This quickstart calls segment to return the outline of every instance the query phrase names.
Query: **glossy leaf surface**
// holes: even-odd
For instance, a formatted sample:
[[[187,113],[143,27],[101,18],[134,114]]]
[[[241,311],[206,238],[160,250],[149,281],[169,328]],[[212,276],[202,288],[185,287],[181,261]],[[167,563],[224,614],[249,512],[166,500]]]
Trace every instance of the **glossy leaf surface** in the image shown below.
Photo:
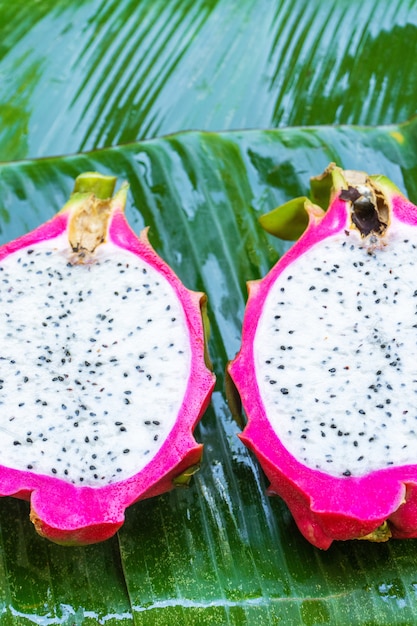
[[[415,124],[369,129],[347,127],[253,131],[219,134],[192,132],[72,157],[6,164],[0,168],[2,220],[1,241],[9,240],[48,218],[64,203],[77,173],[94,168],[130,181],[131,190],[127,215],[137,233],[145,223],[150,225],[150,239],[160,254],[171,264],[188,287],[207,291],[211,329],[210,351],[219,381],[209,410],[197,430],[197,438],[205,443],[204,467],[192,479],[190,487],[132,506],[119,536],[106,543],[79,549],[57,547],[36,536],[28,519],[28,505],[9,499],[0,500],[2,586],[1,590],[2,624],[186,624],[324,624],[345,623],[363,625],[411,624],[417,607],[416,540],[399,541],[376,545],[365,542],[336,543],[326,552],[319,552],[302,538],[281,500],[265,496],[265,480],[257,464],[236,437],[239,431],[225,402],[223,373],[226,363],[239,348],[241,323],[246,297],[245,280],[262,276],[288,245],[267,235],[259,226],[258,216],[291,197],[307,194],[310,175],[320,173],[332,159],[346,168],[366,169],[386,174],[416,202],[417,129]]]
[[[412,0],[280,0],[274,3],[269,0],[99,0],[41,0],[37,2],[0,0],[0,71],[0,160],[66,154],[134,141],[188,129],[218,131],[234,129],[326,124],[386,124],[403,121],[416,113],[417,74],[414,61],[417,56],[417,4]]]

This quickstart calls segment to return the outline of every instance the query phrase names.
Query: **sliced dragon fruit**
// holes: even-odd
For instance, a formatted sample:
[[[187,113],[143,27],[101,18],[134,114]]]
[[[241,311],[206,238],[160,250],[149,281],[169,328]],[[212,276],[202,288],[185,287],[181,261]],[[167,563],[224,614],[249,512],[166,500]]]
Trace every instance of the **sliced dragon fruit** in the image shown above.
[[[89,172],[78,177],[71,199],[52,220],[16,240],[0,247],[0,323],[2,342],[0,353],[0,424],[1,438],[0,495],[31,499],[31,519],[40,535],[62,544],[89,544],[111,537],[123,523],[125,508],[138,500],[157,495],[187,481],[200,462],[202,446],[195,441],[192,431],[208,404],[215,377],[206,365],[204,328],[201,311],[205,295],[189,291],[150,246],[145,230],[138,239],[123,217],[127,191],[126,184],[112,197],[116,179]]]
[[[229,366],[229,373],[239,393],[247,420],[241,439],[257,456],[270,482],[269,493],[281,496],[286,502],[301,532],[315,546],[327,549],[333,541],[358,538],[384,542],[391,536],[400,538],[417,537],[417,273],[417,208],[385,177],[343,170],[332,164],[322,176],[312,179],[312,195],[323,206],[330,204],[327,212],[304,197],[297,202],[308,215],[308,226],[303,235],[262,280],[250,283],[240,352]],[[292,202],[264,217],[264,223],[271,232],[283,234],[296,223],[297,201]]]

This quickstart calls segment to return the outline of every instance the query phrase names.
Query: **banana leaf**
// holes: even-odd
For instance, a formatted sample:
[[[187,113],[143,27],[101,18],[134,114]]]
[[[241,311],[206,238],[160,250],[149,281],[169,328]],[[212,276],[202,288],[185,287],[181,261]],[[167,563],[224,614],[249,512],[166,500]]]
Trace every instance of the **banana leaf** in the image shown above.
[[[282,500],[265,496],[266,481],[255,460],[236,437],[239,431],[225,400],[223,371],[239,347],[241,324],[246,297],[246,280],[261,277],[289,244],[268,236],[259,226],[258,216],[292,195],[306,194],[309,176],[324,169],[330,160],[347,167],[385,173],[412,199],[417,200],[417,120],[402,125],[370,128],[332,127],[215,133],[189,132],[73,156],[5,163],[0,167],[1,243],[27,231],[55,213],[71,191],[72,179],[80,172],[93,169],[114,174],[131,183],[127,216],[136,231],[149,224],[151,242],[190,288],[207,291],[211,326],[210,351],[218,381],[211,405],[197,429],[197,438],[205,444],[204,464],[189,487],[131,506],[117,538],[85,548],[63,548],[38,537],[29,522],[27,503],[5,498],[0,501],[1,624],[179,624],[340,624],[375,625],[412,624],[417,607],[417,540],[373,544],[359,541],[335,542],[326,553],[315,549],[301,536]]]
[[[80,152],[190,129],[214,131],[322,124],[378,125],[403,122],[416,113],[417,4],[412,0],[175,0],[37,0],[0,0],[0,161]]]

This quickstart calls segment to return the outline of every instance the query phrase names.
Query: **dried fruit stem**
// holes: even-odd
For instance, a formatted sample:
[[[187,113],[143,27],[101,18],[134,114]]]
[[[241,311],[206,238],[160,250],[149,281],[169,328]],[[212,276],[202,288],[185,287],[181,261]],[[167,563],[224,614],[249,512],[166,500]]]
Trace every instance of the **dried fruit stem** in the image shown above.
[[[81,175],[76,179],[72,198],[81,196],[81,202],[75,206],[71,215],[68,230],[68,237],[72,250],[77,254],[70,260],[74,264],[84,263],[91,260],[91,255],[99,245],[106,241],[109,223],[113,207],[112,196],[117,178],[110,176],[106,176],[96,172],[88,172]]]

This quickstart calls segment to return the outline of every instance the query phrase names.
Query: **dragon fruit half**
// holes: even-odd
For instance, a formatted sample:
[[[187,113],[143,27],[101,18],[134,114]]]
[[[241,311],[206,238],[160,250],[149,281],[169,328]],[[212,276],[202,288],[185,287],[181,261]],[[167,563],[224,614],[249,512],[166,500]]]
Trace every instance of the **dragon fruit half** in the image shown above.
[[[249,283],[249,297],[244,320],[241,350],[228,368],[239,394],[248,421],[240,438],[257,456],[270,482],[269,493],[280,495],[287,503],[301,532],[315,546],[327,549],[334,539],[344,540],[356,538],[383,541],[391,536],[400,538],[417,537],[417,275],[417,209],[386,177],[341,170],[332,163],[323,175],[312,179],[312,197],[321,205],[330,205],[327,212],[306,198],[292,202],[264,217],[265,226],[272,232],[293,226],[292,217],[302,205],[309,219],[306,231],[263,279]]]
[[[0,248],[0,329],[2,339],[0,353],[0,494],[30,499],[32,520],[39,534],[62,544],[87,544],[110,538],[122,524],[126,507],[138,500],[165,492],[178,483],[185,483],[200,461],[202,449],[191,433],[206,407],[215,381],[206,364],[202,311],[204,294],[188,291],[149,245],[145,230],[138,239],[129,227],[123,214],[127,192],[126,184],[112,197],[116,179],[89,172],[78,177],[70,200],[53,219],[32,232]]]

